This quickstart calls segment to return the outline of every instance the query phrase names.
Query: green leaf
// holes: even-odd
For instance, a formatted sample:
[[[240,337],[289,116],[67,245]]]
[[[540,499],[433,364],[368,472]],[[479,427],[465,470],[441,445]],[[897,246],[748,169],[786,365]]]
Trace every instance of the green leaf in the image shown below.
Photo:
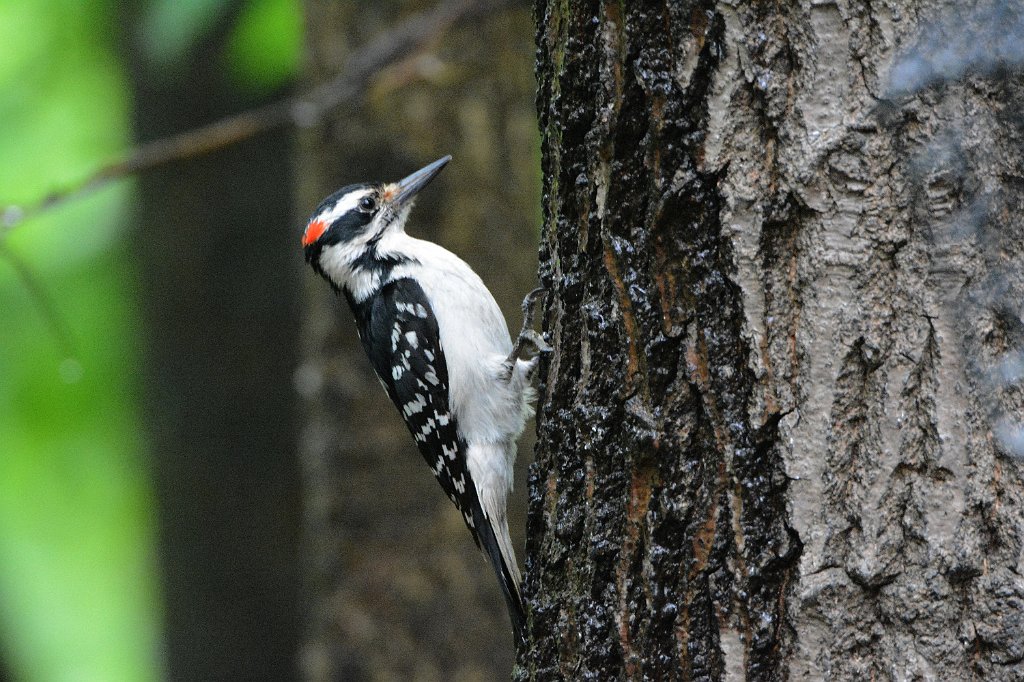
[[[302,39],[302,15],[298,3],[293,0],[255,0],[247,4],[228,42],[228,68],[233,78],[240,87],[256,94],[260,94],[277,89],[296,77],[300,63]]]

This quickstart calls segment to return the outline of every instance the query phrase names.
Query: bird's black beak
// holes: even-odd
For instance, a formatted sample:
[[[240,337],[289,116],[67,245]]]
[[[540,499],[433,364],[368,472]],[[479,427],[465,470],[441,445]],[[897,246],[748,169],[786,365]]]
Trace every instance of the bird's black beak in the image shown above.
[[[393,185],[394,193],[391,199],[392,204],[398,208],[407,203],[437,175],[448,163],[451,159],[451,155],[447,155],[409,175]]]

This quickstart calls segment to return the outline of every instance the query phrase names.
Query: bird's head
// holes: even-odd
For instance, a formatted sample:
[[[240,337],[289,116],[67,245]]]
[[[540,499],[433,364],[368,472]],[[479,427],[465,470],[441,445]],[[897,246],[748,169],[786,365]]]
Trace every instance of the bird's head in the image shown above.
[[[401,255],[389,251],[386,237],[402,232],[417,193],[436,176],[452,158],[445,156],[397,182],[391,183],[365,183],[346,186],[325,199],[315,210],[304,231],[302,240],[306,261],[337,290],[346,289],[350,291],[366,285],[365,279],[379,280],[381,272],[401,262]]]

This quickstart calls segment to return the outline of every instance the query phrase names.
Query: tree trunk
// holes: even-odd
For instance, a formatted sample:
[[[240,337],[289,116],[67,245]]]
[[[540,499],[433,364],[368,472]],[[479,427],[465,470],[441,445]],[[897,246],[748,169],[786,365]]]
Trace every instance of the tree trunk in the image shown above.
[[[299,641],[298,582],[299,477],[294,455],[298,429],[291,387],[297,344],[297,266],[290,252],[295,242],[284,228],[293,212],[288,154],[293,146],[285,132],[273,132],[186,163],[164,166],[142,175],[132,237],[139,268],[140,293],[146,340],[145,409],[157,496],[165,617],[167,675],[174,680],[295,679]],[[175,134],[260,103],[225,79],[222,62],[209,56],[222,54],[240,3],[234,3],[176,64],[181,70],[153,67],[138,41],[145,2],[120,4],[125,62],[130,68],[137,139],[147,141]]]
[[[515,660],[508,618],[495,576],[468,534],[460,514],[444,495],[374,375],[358,341],[349,307],[310,271],[306,278],[303,361],[297,376],[305,422],[300,446],[305,490],[304,548],[307,608],[302,667],[310,680],[488,680],[506,677]],[[433,48],[377,75],[364,104],[354,103],[330,121],[307,132],[299,155],[299,201],[305,215],[296,218],[294,253],[298,260],[301,222],[324,196],[347,184],[364,181],[394,181],[449,152],[455,159],[419,198],[408,225],[409,234],[437,242],[461,255],[487,281],[513,328],[519,329],[519,305],[525,293],[535,287],[539,184],[534,98],[532,27],[528,8],[492,12],[443,35]],[[305,0],[310,80],[323,83],[343,69],[351,48],[374,38],[409,11],[436,3],[383,2],[373,3]],[[514,542],[521,548],[526,496],[520,493],[511,509]],[[516,490],[525,490],[525,475]]]
[[[1019,70],[1022,18],[1000,2],[969,10],[951,2],[767,3],[750,0],[656,3],[538,2],[538,98],[544,173],[542,281],[550,290],[544,324],[554,345],[539,406],[537,463],[531,468],[526,581],[532,646],[521,654],[516,679],[1020,679],[1024,674],[1024,519],[1020,423],[1024,400],[1019,382],[1024,288],[1023,79]]]

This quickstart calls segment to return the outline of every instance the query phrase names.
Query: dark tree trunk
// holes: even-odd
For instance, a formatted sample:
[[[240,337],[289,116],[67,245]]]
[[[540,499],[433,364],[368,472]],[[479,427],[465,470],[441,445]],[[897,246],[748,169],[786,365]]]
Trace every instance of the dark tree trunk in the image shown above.
[[[303,361],[296,380],[305,402],[301,450],[306,503],[304,549],[307,607],[303,662],[305,675],[312,680],[406,679],[412,680],[499,679],[508,675],[515,654],[502,596],[491,569],[473,543],[460,516],[435,481],[374,375],[359,343],[348,306],[310,271],[306,280]],[[455,159],[420,197],[407,226],[410,234],[437,242],[459,254],[480,273],[517,329],[521,297],[535,286],[539,184],[535,131],[532,32],[529,10],[522,8],[490,13],[443,35],[434,47],[376,75],[365,102],[353,102],[325,124],[307,131],[298,159],[300,216],[296,216],[293,250],[299,260],[302,221],[323,197],[346,184],[369,180],[393,181],[449,152]],[[306,0],[310,80],[321,83],[341,72],[352,49],[372,39],[410,11],[436,4],[399,2],[368,3]],[[511,509],[514,542],[521,549],[525,512],[524,479]]]
[[[167,673],[174,680],[296,679],[299,637],[298,580],[299,482],[295,453],[296,429],[292,383],[298,342],[297,297],[299,265],[292,256],[294,237],[286,228],[292,217],[288,135],[276,132],[186,163],[175,164],[144,174],[139,181],[139,204],[132,235],[138,260],[146,344],[145,410],[156,484],[164,599]],[[136,137],[144,142],[184,131],[256,104],[226,81],[221,66],[230,13],[180,61],[180,70],[151,68],[136,42],[137,6],[127,5],[125,11],[125,63],[132,65]]]
[[[1019,384],[990,378],[1024,347],[1020,316],[1024,290],[1023,78],[1009,48],[997,64],[977,45],[1021,35],[1021,16],[1002,2],[971,10],[930,0],[906,3],[618,2],[553,3],[538,1],[538,99],[544,172],[542,282],[550,289],[545,324],[555,351],[548,364],[539,408],[537,461],[531,470],[526,581],[532,645],[520,657],[517,679],[1020,679],[1024,672],[1024,512],[1021,462],[1014,458],[1024,400]],[[952,45],[963,67],[929,56]]]

